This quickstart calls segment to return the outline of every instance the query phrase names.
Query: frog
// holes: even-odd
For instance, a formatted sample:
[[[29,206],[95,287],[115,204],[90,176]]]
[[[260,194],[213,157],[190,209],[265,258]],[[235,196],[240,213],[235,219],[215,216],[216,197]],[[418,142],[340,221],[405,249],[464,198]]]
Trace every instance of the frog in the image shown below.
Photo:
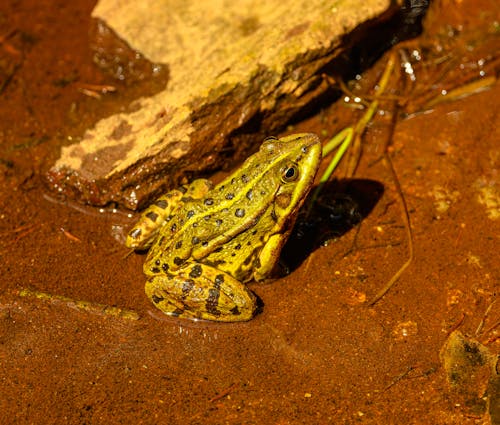
[[[258,282],[270,277],[278,262],[281,250],[291,232],[299,211],[313,185],[322,158],[322,148],[318,137],[311,133],[300,133],[281,137],[266,137],[257,152],[247,158],[239,168],[215,186],[209,180],[199,179],[162,195],[147,208],[127,235],[126,246],[135,250],[149,250],[143,268],[146,278],[145,291],[147,296],[158,309],[168,315],[187,319],[232,322],[249,321],[260,310],[257,297],[246,285],[253,280]]]

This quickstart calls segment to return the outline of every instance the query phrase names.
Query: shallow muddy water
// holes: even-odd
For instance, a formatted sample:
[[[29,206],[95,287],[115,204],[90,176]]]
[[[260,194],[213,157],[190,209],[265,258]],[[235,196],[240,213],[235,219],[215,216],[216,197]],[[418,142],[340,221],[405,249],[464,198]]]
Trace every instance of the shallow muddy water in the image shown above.
[[[144,296],[143,254],[129,255],[122,242],[137,213],[79,205],[60,198],[48,188],[43,174],[59,156],[60,149],[100,118],[123,108],[135,97],[156,89],[146,82],[127,87],[104,74],[92,63],[87,34],[93,1],[64,2],[4,1],[0,7],[0,377],[2,384],[0,403],[3,423],[181,423],[205,424],[270,423],[280,424],[321,423],[470,424],[495,422],[493,380],[486,398],[487,374],[467,389],[450,386],[439,354],[450,334],[456,330],[481,343],[493,357],[500,351],[499,261],[500,209],[499,139],[500,88],[498,84],[500,40],[498,4],[494,1],[433,1],[421,35],[393,47],[399,62],[407,58],[414,70],[405,79],[397,68],[377,114],[364,134],[360,164],[353,180],[340,188],[360,212],[360,219],[333,232],[325,247],[319,242],[290,244],[285,255],[293,265],[286,276],[250,286],[262,301],[263,309],[250,323],[234,324],[191,322],[162,316]],[[316,132],[324,140],[360,118],[362,111],[341,102],[323,105],[314,116],[295,124],[287,132]],[[411,227],[414,252],[412,262],[393,286],[373,307],[368,303],[409,258],[409,242],[405,206]],[[351,89],[359,96],[370,92],[388,60],[385,54]],[[118,91],[94,97],[88,96],[89,85],[114,85]],[[323,195],[326,203],[338,196],[339,185],[329,185]],[[19,292],[24,288],[34,291],[28,297]],[[34,295],[53,294],[49,300]]]

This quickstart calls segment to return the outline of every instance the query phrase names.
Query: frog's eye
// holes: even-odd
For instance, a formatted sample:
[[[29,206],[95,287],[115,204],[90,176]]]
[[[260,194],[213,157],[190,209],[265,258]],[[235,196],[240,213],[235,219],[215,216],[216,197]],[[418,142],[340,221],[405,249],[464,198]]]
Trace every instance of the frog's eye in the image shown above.
[[[269,136],[265,138],[264,141],[265,142],[275,141],[279,139],[273,136]]]
[[[282,172],[281,179],[284,183],[287,183],[295,181],[299,176],[299,170],[297,165],[295,164],[288,164],[283,170]]]

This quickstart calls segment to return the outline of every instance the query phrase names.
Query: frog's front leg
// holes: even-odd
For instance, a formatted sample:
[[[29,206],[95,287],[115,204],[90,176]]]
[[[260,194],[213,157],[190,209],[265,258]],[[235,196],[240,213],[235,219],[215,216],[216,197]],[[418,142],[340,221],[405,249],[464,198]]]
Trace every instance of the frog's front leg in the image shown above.
[[[281,250],[288,237],[288,233],[284,234],[276,234],[271,236],[264,246],[259,255],[258,266],[254,268],[253,276],[256,281],[260,281],[270,276],[271,272],[272,272],[275,265],[279,259]]]
[[[184,265],[173,274],[166,272],[161,272],[150,277],[146,283],[145,290],[146,294],[160,310],[167,314],[185,318],[228,322],[247,321],[251,319],[255,313],[257,306],[256,297],[245,285],[226,273],[207,265],[191,262]]]
[[[147,249],[151,246],[160,229],[168,220],[170,216],[174,215],[178,208],[183,203],[184,199],[200,199],[205,196],[212,186],[210,181],[203,179],[199,179],[186,186],[182,186],[163,195],[156,199],[141,215],[138,221],[129,232],[125,244],[129,248],[140,250]]]

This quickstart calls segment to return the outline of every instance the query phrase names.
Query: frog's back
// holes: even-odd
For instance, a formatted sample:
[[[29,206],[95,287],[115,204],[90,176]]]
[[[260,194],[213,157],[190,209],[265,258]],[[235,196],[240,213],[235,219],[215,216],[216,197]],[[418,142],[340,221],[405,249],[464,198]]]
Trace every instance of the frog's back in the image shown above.
[[[156,243],[150,251],[147,263],[167,264],[170,269],[179,267],[188,260],[198,261],[221,250],[242,233],[248,232],[249,237],[242,239],[255,241],[255,245],[262,245],[273,231],[273,227],[278,220],[277,214],[290,214],[290,208],[298,206],[298,201],[292,199],[292,192],[286,201],[291,205],[276,206],[276,196],[288,182],[283,174],[293,164],[302,164],[307,159],[309,146],[319,150],[319,141],[315,135],[296,135],[296,138],[272,139],[264,142],[257,153],[248,158],[239,169],[211,190],[201,199],[183,199],[181,206],[162,229]],[[296,197],[303,198],[309,187],[317,169],[317,163],[310,172],[308,164],[304,164],[304,173],[307,178],[306,188],[298,187]],[[283,204],[286,196],[282,196],[278,203]],[[260,220],[267,210],[267,219]],[[294,185],[300,186],[300,181],[293,181]],[[314,161],[319,161],[316,154]]]

